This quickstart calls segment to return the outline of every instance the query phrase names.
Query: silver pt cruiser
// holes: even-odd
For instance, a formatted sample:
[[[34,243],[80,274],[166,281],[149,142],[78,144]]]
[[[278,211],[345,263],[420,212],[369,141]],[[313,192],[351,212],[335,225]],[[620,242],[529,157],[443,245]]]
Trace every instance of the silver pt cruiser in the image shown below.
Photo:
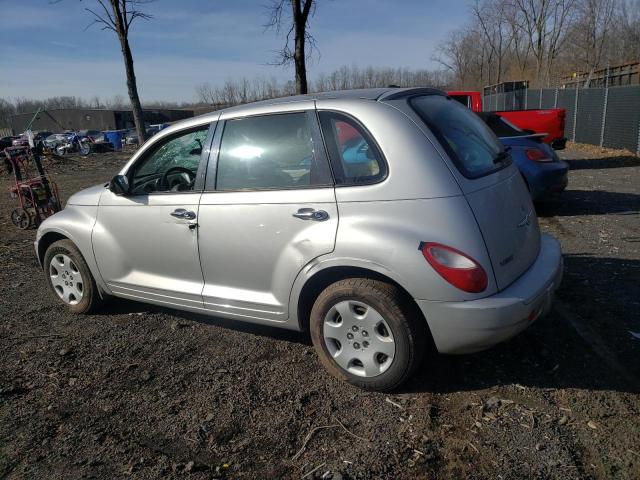
[[[394,390],[419,366],[424,351],[432,344],[440,353],[465,353],[481,350],[514,336],[548,311],[562,273],[562,254],[556,239],[539,231],[537,217],[520,174],[495,136],[476,115],[438,90],[419,88],[388,88],[332,92],[278,99],[231,108],[184,121],[160,132],[138,150],[111,183],[90,188],[71,196],[65,209],[41,223],[34,246],[52,292],[75,313],[90,313],[109,296],[123,297],[183,310],[297,330],[308,330],[322,363],[332,375],[369,390]]]

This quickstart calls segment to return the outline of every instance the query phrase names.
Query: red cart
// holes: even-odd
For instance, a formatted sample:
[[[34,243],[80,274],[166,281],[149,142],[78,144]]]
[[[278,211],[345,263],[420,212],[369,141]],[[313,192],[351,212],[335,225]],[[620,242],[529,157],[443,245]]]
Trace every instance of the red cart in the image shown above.
[[[27,229],[33,226],[37,226],[46,218],[61,210],[61,204],[56,183],[45,172],[41,162],[39,152],[28,147],[18,146],[20,147],[9,147],[4,150],[4,161],[8,172],[14,176],[14,184],[8,188],[11,196],[18,199],[19,207],[10,212],[12,223],[19,228]]]

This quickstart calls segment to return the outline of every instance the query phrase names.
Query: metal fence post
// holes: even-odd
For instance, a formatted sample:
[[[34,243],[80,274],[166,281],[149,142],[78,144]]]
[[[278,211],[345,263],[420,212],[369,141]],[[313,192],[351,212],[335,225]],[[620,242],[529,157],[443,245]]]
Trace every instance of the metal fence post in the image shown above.
[[[639,157],[640,155],[640,122],[638,122],[638,131],[637,146],[636,153]]]
[[[579,88],[577,84],[576,86],[576,90],[574,106],[574,110],[573,129],[573,134],[572,141],[575,142],[576,140],[576,129],[578,113],[578,104]]]
[[[541,87],[539,90],[539,109],[542,109],[543,90]]]
[[[554,108],[557,108],[558,92],[558,88],[555,89],[554,100]]]
[[[527,110],[528,106],[528,88],[526,88],[525,91],[525,100],[524,109]]]
[[[607,112],[608,96],[609,90],[607,87],[605,90],[604,99],[603,112],[602,121],[602,125],[600,139],[600,147],[603,147],[605,131],[606,119]]]
[[[607,108],[608,102],[609,84],[608,86],[609,80],[609,67],[607,67],[607,73],[605,81],[605,90],[603,110],[602,123],[601,133],[600,140],[600,147],[603,147],[604,143],[605,129],[606,124]]]

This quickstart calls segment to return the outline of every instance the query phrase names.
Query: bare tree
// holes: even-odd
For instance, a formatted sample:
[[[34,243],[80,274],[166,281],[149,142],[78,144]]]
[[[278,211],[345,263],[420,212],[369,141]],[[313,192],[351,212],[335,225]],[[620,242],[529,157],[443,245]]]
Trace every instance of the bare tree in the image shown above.
[[[269,20],[266,25],[267,28],[272,28],[279,32],[283,29],[283,22],[287,19],[290,23],[286,36],[285,45],[279,53],[279,58],[276,64],[283,65],[294,63],[295,69],[296,93],[301,94],[307,94],[308,88],[306,65],[307,56],[315,47],[315,40],[308,30],[309,16],[314,14],[316,0],[272,0],[271,4],[267,7],[270,15]],[[293,52],[289,46],[292,34],[294,38],[294,47]],[[291,8],[289,17],[287,10]],[[308,45],[310,50],[305,50]]]
[[[454,85],[457,87],[469,87],[477,84],[477,79],[474,77],[477,72],[476,63],[478,56],[476,50],[480,43],[479,35],[474,30],[464,27],[463,28],[452,31],[444,41],[438,45],[436,53],[432,59],[446,68],[454,77]]]
[[[602,65],[602,59],[609,37],[610,30],[613,22],[615,8],[616,4],[615,0],[577,0],[577,19],[569,35],[571,42],[569,50],[578,62],[577,68],[587,70],[589,74],[584,86],[588,87],[594,71]]]
[[[141,6],[152,2],[154,0],[95,0],[100,8],[96,9],[86,8],[87,11],[93,15],[94,19],[90,26],[95,24],[101,25],[102,30],[111,30],[118,36],[125,65],[126,81],[135,124],[140,144],[146,140],[146,134],[141,103],[139,98],[134,68],[133,58],[128,38],[131,25],[137,19],[149,20],[152,16],[140,10]]]
[[[535,60],[536,66],[536,78],[538,86],[542,86],[550,81],[550,73],[554,62],[566,38],[566,29],[574,11],[575,0],[508,0],[513,12],[513,22],[524,35],[528,42],[530,50]]]
[[[618,49],[618,55],[621,61],[631,61],[640,58],[640,0],[621,0],[621,5],[615,21],[616,25],[620,27],[621,40],[617,45]]]
[[[504,8],[504,3],[500,0],[476,0],[472,7],[472,11],[491,52],[491,56],[496,62],[495,71],[496,75],[495,79],[496,83],[502,82],[503,67],[505,56],[513,39],[513,30],[509,28],[509,23],[505,15]],[[490,76],[488,81],[491,83]]]

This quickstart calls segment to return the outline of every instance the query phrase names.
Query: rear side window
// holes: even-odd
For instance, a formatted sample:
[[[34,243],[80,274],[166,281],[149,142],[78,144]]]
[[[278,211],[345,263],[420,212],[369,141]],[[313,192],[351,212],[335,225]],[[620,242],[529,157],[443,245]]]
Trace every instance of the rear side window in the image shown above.
[[[477,115],[454,100],[440,95],[417,96],[411,100],[412,107],[423,120],[437,138],[462,174],[469,178],[476,178],[487,175],[508,165],[509,161],[508,156],[501,155],[503,148],[499,141],[485,123]]]
[[[369,133],[354,119],[341,113],[326,111],[321,111],[319,115],[323,133],[337,185],[356,185],[376,183],[386,177],[386,166],[379,148]]]
[[[226,121],[220,147],[217,168],[216,190],[269,189],[281,189],[300,188],[332,184],[331,172],[324,156],[316,154],[312,131],[311,119],[307,112],[297,112],[236,119]]]

